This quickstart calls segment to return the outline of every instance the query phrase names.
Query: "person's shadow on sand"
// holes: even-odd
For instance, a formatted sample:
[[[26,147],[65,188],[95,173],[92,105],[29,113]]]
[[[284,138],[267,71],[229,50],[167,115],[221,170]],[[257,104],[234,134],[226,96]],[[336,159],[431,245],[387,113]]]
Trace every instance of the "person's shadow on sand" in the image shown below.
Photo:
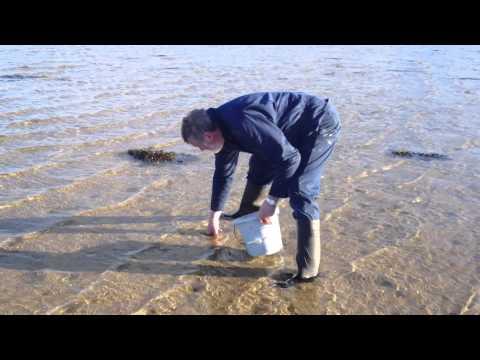
[[[85,248],[73,253],[59,253],[32,251],[20,251],[0,249],[0,268],[4,268],[25,271],[39,271],[46,270],[72,272],[100,272],[109,271],[154,274],[178,275],[187,274],[205,276],[258,278],[270,275],[272,270],[268,268],[245,266],[232,266],[232,263],[247,262],[252,259],[244,250],[224,246],[218,247],[208,246],[184,245],[155,242],[145,242],[128,240],[98,246]],[[58,222],[47,231],[53,233],[80,235],[86,233],[107,234],[151,234],[155,235],[176,234],[205,237],[205,232],[195,228],[170,228],[177,221],[188,222],[196,222],[205,218],[197,216],[75,216]],[[100,226],[96,227],[90,225],[101,225],[142,224],[149,223],[162,225],[162,230],[146,229],[128,229],[105,227]],[[28,219],[0,219],[0,226],[12,224],[22,221],[32,223],[41,222],[43,218],[32,218]],[[219,264],[219,266],[205,264],[205,259]]]
[[[129,229],[121,229],[85,227],[95,225],[115,225],[130,224],[134,225],[147,224],[158,224],[162,226],[174,224],[177,222],[196,222],[206,219],[202,216],[190,215],[181,216],[160,215],[156,216],[53,216],[41,217],[19,218],[6,218],[0,219],[0,229],[11,229],[20,228],[25,232],[35,231],[44,226],[50,226],[49,232],[64,233],[127,233],[152,234],[165,233],[160,231]],[[74,226],[82,226],[77,228]]]
[[[225,263],[230,262],[246,261],[250,258],[243,250],[227,247],[222,247],[178,245],[155,243],[145,243],[133,241],[122,241],[112,244],[86,248],[73,253],[58,253],[31,251],[18,251],[0,250],[0,268],[12,269],[23,271],[39,271],[46,270],[70,272],[94,272],[101,273],[107,271],[151,274],[180,275],[186,274],[202,276],[255,278],[268,276],[271,272],[268,268],[263,268],[243,266],[219,266],[197,263],[202,260],[208,260]]]

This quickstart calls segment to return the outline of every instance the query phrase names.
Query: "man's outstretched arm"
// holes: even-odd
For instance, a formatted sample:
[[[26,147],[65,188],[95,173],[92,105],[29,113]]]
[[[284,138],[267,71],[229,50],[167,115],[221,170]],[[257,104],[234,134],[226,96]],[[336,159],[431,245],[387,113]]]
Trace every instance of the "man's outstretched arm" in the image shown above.
[[[213,177],[212,184],[211,207],[208,226],[208,233],[213,236],[218,236],[220,230],[219,221],[221,214],[229,195],[233,180],[233,176],[235,172],[238,161],[239,151],[229,151],[224,149],[215,155],[215,171]]]

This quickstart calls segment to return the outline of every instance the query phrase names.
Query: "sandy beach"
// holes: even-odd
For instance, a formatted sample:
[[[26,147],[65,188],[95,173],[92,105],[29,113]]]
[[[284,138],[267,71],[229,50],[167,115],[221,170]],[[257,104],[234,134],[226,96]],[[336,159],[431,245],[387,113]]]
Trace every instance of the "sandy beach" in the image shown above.
[[[0,46],[0,124],[0,314],[125,314],[148,315],[179,314],[447,314],[480,315],[480,115],[480,46],[431,46]],[[253,91],[302,91],[332,98],[342,118],[343,131],[322,180],[321,213],[322,260],[319,280],[290,289],[273,288],[272,275],[283,269],[295,269],[296,229],[287,200],[279,206],[284,249],[280,254],[251,259],[231,223],[223,222],[223,246],[213,247],[206,231],[214,156],[182,143],[179,130],[181,119],[191,108],[217,106],[234,97]],[[188,159],[181,163],[148,164],[130,157],[126,150],[151,146],[178,153]],[[242,193],[248,165],[248,154],[242,154],[226,212],[235,211]],[[449,160],[394,157],[389,151],[397,149],[446,154]]]

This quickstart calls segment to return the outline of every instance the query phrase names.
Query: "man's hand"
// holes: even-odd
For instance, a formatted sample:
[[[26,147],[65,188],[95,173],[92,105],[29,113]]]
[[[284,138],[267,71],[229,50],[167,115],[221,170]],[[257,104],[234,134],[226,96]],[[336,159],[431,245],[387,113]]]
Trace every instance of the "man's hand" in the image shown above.
[[[275,213],[277,200],[272,200],[272,198],[267,198],[262,204],[259,211],[258,216],[260,218],[260,222],[263,224],[272,224],[271,217]]]
[[[208,235],[209,235],[217,239],[221,231],[220,226],[220,216],[222,212],[223,211],[211,211],[209,216],[208,225]]]

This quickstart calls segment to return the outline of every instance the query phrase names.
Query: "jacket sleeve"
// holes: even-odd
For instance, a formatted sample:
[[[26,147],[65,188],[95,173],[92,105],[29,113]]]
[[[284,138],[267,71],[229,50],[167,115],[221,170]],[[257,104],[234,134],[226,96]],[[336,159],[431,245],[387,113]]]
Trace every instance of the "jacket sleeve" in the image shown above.
[[[275,174],[270,191],[270,195],[277,197],[284,198],[288,197],[288,191],[289,183],[298,168],[300,164],[301,156],[298,150],[290,144],[283,133],[269,117],[269,114],[261,109],[249,108],[243,112],[244,121],[240,122],[235,134],[237,138],[241,139],[243,145],[251,152],[260,158],[270,163]]]
[[[218,211],[223,209],[228,198],[231,188],[233,180],[233,176],[235,172],[238,161],[239,152],[223,149],[219,153],[215,154],[215,170],[212,183],[211,208],[212,211]]]

